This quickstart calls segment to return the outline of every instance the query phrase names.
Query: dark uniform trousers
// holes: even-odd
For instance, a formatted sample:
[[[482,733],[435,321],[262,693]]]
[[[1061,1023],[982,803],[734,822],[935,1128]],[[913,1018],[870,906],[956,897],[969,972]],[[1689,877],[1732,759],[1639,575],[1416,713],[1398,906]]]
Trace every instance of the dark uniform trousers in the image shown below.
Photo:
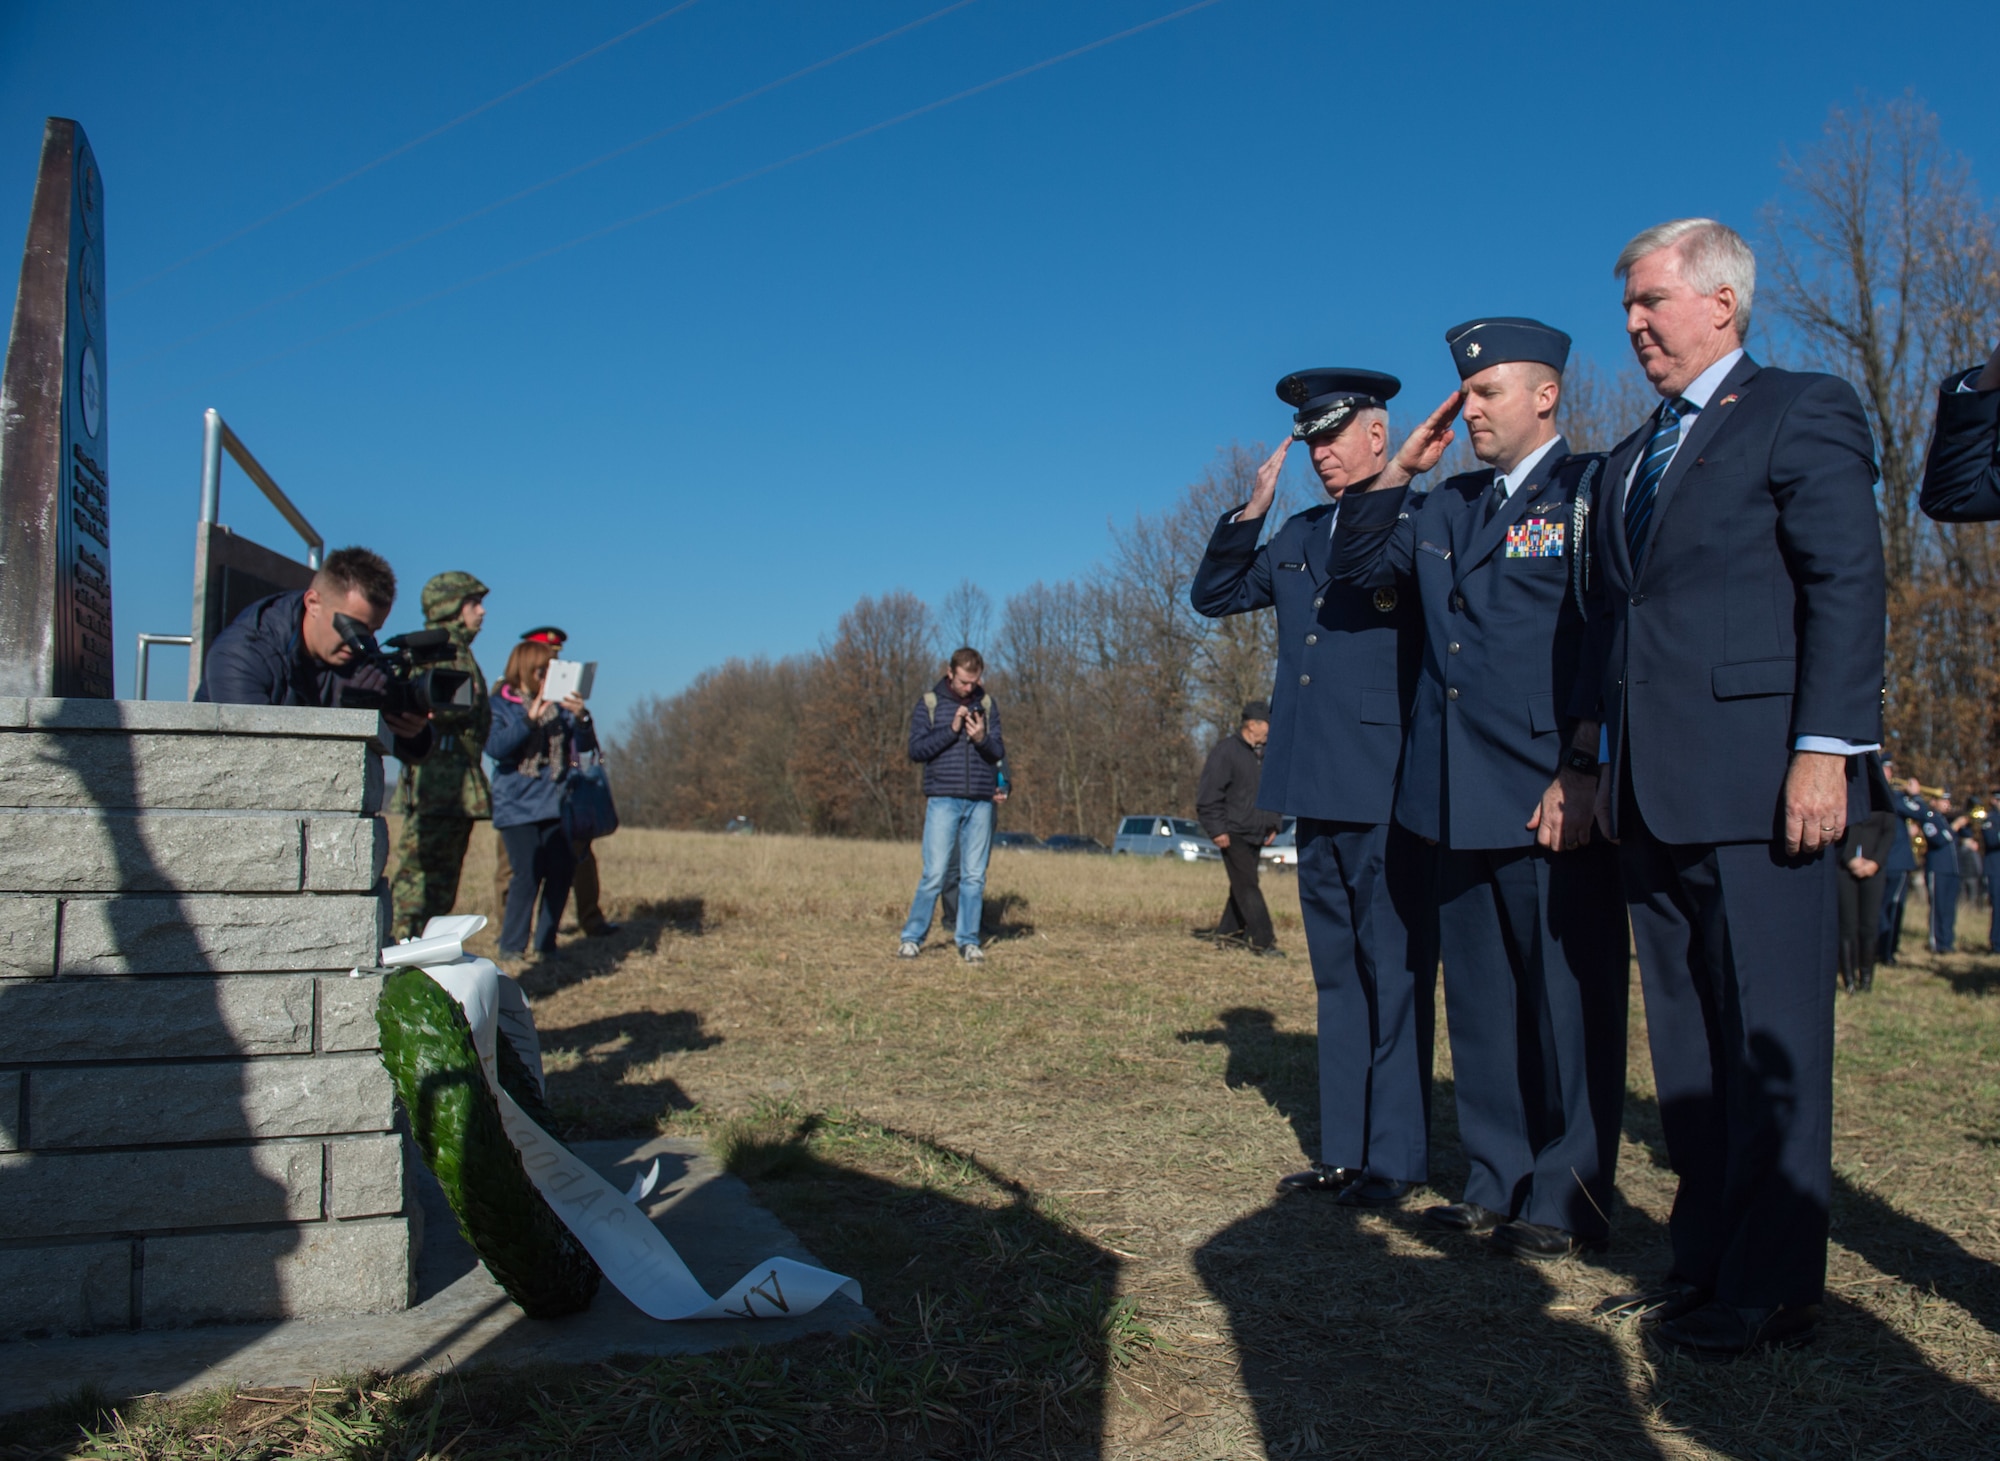
[[[1230,845],[1221,851],[1229,883],[1229,898],[1214,931],[1217,936],[1228,937],[1243,934],[1253,949],[1269,949],[1276,943],[1270,915],[1259,885],[1261,845],[1248,834],[1231,835]]]
[[[1547,855],[1524,828],[1561,761],[1564,716],[1588,628],[1576,600],[1577,502],[1600,467],[1599,458],[1572,455],[1559,437],[1503,503],[1495,502],[1491,470],[1463,474],[1402,505],[1376,492],[1347,503],[1334,566],[1335,579],[1413,592],[1424,613],[1424,672],[1418,683],[1396,802],[1397,825],[1438,842],[1438,917],[1456,1108],[1469,1171],[1463,1198],[1503,1215],[1565,1230],[1589,1242],[1606,1236],[1623,1102],[1629,977],[1625,925],[1614,855],[1603,844]]]
[[[1827,976],[1836,959],[1836,869],[1830,856],[1788,861],[1768,842],[1709,845],[1668,845],[1652,835],[1628,792],[1621,812],[1619,856],[1639,959],[1660,1115],[1679,1186],[1670,1221],[1674,1277],[1714,1291],[1743,1308],[1817,1303],[1823,1289],[1830,1195],[1834,980]]]
[[[1930,948],[1936,952],[1951,952],[1955,950],[1955,929],[1961,890],[1961,879],[1957,865],[1956,838],[1948,838],[1944,855],[1927,855],[1926,883],[1930,906]]]
[[[1464,1199],[1505,1215],[1559,1228],[1591,1242],[1606,1237],[1624,1097],[1629,979],[1625,920],[1606,916],[1621,900],[1615,851],[1597,840],[1554,856],[1538,848],[1440,850],[1439,922],[1456,1104],[1469,1169]]]
[[[1299,895],[1317,994],[1322,1162],[1393,1180],[1421,1183],[1426,1180],[1437,949],[1430,906],[1435,875],[1435,851],[1414,835],[1395,825],[1352,823],[1300,817],[1296,825]]]

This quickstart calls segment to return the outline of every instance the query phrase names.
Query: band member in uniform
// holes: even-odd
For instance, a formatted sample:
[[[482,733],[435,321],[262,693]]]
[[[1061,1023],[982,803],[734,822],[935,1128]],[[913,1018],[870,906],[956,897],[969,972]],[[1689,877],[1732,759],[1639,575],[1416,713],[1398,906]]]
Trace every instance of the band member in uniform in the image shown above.
[[[1423,665],[1395,805],[1396,822],[1438,846],[1439,926],[1457,1111],[1469,1172],[1463,1199],[1426,1212],[1431,1222],[1488,1238],[1494,1250],[1553,1259],[1606,1242],[1624,1094],[1629,969],[1626,924],[1613,847],[1589,837],[1599,775],[1594,724],[1586,729],[1587,752],[1570,750],[1578,724],[1569,709],[1585,637],[1585,613],[1603,614],[1585,552],[1592,493],[1603,478],[1603,456],[1572,454],[1555,424],[1570,336],[1532,319],[1487,317],[1454,327],[1445,337],[1462,385],[1407,442],[1369,492],[1348,495],[1333,565],[1336,581],[1395,587],[1418,602],[1425,620]],[[1476,457],[1490,465],[1403,501],[1402,485],[1435,464],[1455,435],[1449,423],[1461,409]]]
[[[1867,800],[1860,753],[1879,748],[1886,598],[1870,431],[1853,388],[1833,376],[1761,367],[1743,351],[1755,282],[1755,256],[1737,233],[1710,219],[1682,219],[1642,231],[1618,257],[1629,339],[1662,404],[1610,455],[1600,505],[1605,652],[1586,656],[1575,711],[1606,726],[1605,810],[1632,919],[1664,1136],[1679,1184],[1671,1217],[1672,1267],[1661,1289],[1607,1301],[1606,1312],[1634,1313],[1663,1345],[1719,1359],[1804,1338],[1816,1322],[1824,1288],[1830,1197],[1836,869],[1830,853]]]
[[[1372,483],[1389,462],[1386,402],[1401,386],[1394,377],[1365,370],[1323,369],[1298,372],[1278,383],[1278,396],[1296,410],[1291,436],[1262,466],[1250,502],[1219,521],[1192,585],[1195,610],[1212,618],[1276,606],[1279,637],[1278,665],[1257,805],[1297,817],[1298,885],[1317,997],[1322,1160],[1279,1183],[1282,1190],[1327,1194],[1346,1205],[1395,1206],[1428,1177],[1428,1111],[1436,961],[1431,850],[1390,820],[1392,797],[1417,668],[1421,624],[1415,606],[1394,587],[1368,588],[1334,583],[1330,573],[1346,494]],[[1315,471],[1332,501],[1291,516],[1260,549],[1258,543],[1287,451],[1294,440],[1306,442]]]

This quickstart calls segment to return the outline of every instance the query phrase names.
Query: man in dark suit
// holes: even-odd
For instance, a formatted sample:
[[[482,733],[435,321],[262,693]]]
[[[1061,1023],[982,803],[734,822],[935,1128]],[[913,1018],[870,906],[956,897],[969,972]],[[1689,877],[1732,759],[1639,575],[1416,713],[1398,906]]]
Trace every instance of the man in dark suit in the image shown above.
[[[1554,425],[1570,337],[1533,319],[1491,318],[1467,322],[1445,333],[1462,385],[1410,440],[1370,492],[1348,495],[1334,560],[1335,580],[1414,594],[1424,614],[1423,664],[1395,807],[1396,822],[1439,847],[1439,925],[1456,1102],[1469,1171],[1463,1199],[1426,1212],[1431,1223],[1488,1237],[1494,1250],[1546,1260],[1605,1244],[1624,1096],[1629,953],[1614,848],[1588,839],[1598,773],[1597,747],[1570,752],[1575,721],[1569,710],[1589,614],[1603,615],[1583,542],[1604,457],[1573,455]],[[1439,460],[1461,407],[1476,457],[1491,465],[1404,501],[1402,483]]]
[[[1258,806],[1297,817],[1298,887],[1317,994],[1322,1160],[1279,1183],[1283,1190],[1327,1194],[1346,1205],[1395,1206],[1428,1177],[1428,1106],[1436,961],[1430,850],[1414,835],[1389,823],[1392,797],[1416,673],[1420,634],[1417,608],[1391,587],[1369,589],[1332,582],[1330,571],[1345,494],[1379,477],[1388,462],[1386,401],[1400,388],[1394,377],[1363,370],[1312,370],[1285,377],[1277,392],[1296,412],[1291,437],[1262,466],[1250,501],[1218,522],[1190,592],[1196,612],[1212,617],[1276,607],[1280,646]],[[1315,471],[1333,501],[1290,517],[1260,549],[1258,542],[1291,440],[1306,441]]]
[[[1933,519],[1949,523],[2000,520],[2000,347],[1996,349],[1983,368],[1975,367],[1948,378],[1941,386],[1935,424],[1920,495],[1920,507]]]
[[[1870,432],[1853,389],[1834,377],[1761,367],[1743,352],[1755,282],[1755,257],[1737,233],[1709,219],[1682,219],[1641,232],[1618,257],[1630,340],[1663,404],[1611,454],[1604,495],[1602,654],[1587,657],[1573,709],[1585,721],[1603,718],[1609,761],[1600,805],[1615,839],[1638,953],[1662,1123],[1679,1186],[1670,1223],[1674,1262],[1663,1288],[1606,1305],[1642,1316],[1662,1343],[1716,1358],[1804,1338],[1816,1321],[1824,1286],[1830,1188],[1836,867],[1828,855],[1846,829],[1851,795],[1864,806],[1859,754],[1878,748],[1886,602]]]

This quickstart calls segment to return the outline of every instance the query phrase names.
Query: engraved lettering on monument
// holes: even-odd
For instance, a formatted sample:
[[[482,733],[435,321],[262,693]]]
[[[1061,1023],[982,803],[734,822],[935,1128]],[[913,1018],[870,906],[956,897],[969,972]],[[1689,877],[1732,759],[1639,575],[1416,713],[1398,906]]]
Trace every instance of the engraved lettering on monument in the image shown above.
[[[113,668],[102,195],[101,177],[83,130],[73,121],[53,117],[47,122],[0,395],[0,695],[111,698]]]

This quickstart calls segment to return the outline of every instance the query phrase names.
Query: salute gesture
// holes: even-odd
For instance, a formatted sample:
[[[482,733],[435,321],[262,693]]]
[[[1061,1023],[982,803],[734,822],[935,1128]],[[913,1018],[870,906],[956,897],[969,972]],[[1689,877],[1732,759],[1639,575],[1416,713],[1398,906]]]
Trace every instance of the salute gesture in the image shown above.
[[[1370,490],[1398,488],[1435,467],[1457,436],[1451,425],[1465,402],[1464,390],[1453,391],[1405,441]]]
[[[1265,516],[1274,501],[1279,477],[1293,439],[1288,436],[1274,453],[1259,467],[1254,488],[1248,505],[1237,514],[1236,521],[1251,521]]]

